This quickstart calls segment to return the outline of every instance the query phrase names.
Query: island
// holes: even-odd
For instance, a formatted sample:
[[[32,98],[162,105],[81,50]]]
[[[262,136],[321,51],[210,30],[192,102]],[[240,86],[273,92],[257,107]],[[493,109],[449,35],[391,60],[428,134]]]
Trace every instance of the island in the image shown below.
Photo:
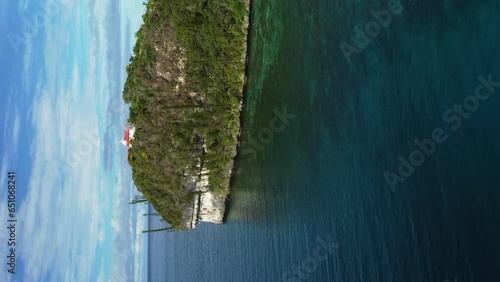
[[[123,91],[123,100],[130,105],[129,125],[134,127],[134,138],[130,142],[128,157],[134,183],[144,197],[174,230],[192,229],[200,222],[222,223],[230,191],[229,186],[240,133],[240,114],[243,104],[243,92],[245,81],[250,4],[249,0],[149,0],[145,5],[144,23],[136,34],[136,41],[127,71],[128,76]]]

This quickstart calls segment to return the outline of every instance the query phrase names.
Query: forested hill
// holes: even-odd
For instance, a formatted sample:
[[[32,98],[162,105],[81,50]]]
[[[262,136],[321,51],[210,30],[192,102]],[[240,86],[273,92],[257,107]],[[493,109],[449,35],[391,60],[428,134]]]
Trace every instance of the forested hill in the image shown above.
[[[136,34],[137,40],[127,71],[128,75],[123,92],[123,100],[130,105],[130,122],[135,124],[136,130],[130,151],[129,161],[133,171],[133,179],[137,187],[166,221],[176,228],[184,230],[195,199],[205,192],[212,193],[223,198],[229,193],[229,181],[237,144],[244,78],[249,5],[243,0],[150,0],[146,5],[147,9],[142,27]]]

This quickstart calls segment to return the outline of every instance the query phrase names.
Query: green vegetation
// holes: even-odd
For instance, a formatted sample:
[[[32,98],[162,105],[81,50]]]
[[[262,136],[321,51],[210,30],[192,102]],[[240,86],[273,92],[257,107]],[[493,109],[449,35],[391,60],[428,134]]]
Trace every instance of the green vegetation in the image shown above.
[[[167,222],[177,229],[185,228],[182,221],[183,212],[190,204],[195,192],[186,185],[186,178],[192,176],[197,177],[203,169],[209,170],[210,189],[220,194],[227,194],[232,163],[236,151],[245,62],[246,30],[245,17],[247,13],[244,0],[151,0],[146,4],[147,10],[143,17],[144,23],[138,32],[134,53],[127,68],[128,76],[123,93],[123,100],[131,105],[129,121],[135,124],[136,130],[129,157],[129,162],[133,170],[133,178],[137,187]]]

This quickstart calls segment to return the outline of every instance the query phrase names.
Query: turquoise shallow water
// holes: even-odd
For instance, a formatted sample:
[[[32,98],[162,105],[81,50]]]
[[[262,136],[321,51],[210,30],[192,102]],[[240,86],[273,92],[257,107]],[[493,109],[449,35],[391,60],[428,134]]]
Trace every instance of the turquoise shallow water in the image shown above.
[[[340,47],[342,41],[354,46],[356,32],[352,29],[374,20],[371,12],[389,8],[387,1],[253,1],[249,76],[238,174],[235,179],[227,222],[222,226],[203,224],[189,232],[150,235],[150,281],[446,281],[500,281],[500,234],[499,181],[500,132],[499,127],[500,87],[491,87],[494,92],[484,100],[470,98],[462,113],[454,111],[481,83],[478,76],[500,81],[500,3],[489,0],[476,3],[461,1],[402,1],[400,13],[391,15],[391,20],[367,46],[352,54],[348,63]],[[391,189],[384,175],[386,170],[399,175],[400,155],[407,160],[418,147],[414,141],[431,138],[435,128],[442,129],[440,137],[446,139],[421,160],[414,153],[414,172]],[[291,115],[284,123],[283,113],[285,109]],[[484,96],[489,88],[484,86],[480,93]]]

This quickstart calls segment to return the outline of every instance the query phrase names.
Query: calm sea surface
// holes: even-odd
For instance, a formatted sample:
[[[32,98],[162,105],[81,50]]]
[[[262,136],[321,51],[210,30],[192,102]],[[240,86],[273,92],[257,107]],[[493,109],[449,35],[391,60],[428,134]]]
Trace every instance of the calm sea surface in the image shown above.
[[[500,1],[405,0],[398,6],[385,1],[311,0],[253,0],[250,61],[239,171],[235,178],[227,221],[224,225],[200,224],[195,230],[188,232],[150,234],[149,281],[212,282],[319,281],[479,281],[500,281],[500,84],[487,80],[500,81]],[[354,28],[365,31],[371,35],[360,35]]]

